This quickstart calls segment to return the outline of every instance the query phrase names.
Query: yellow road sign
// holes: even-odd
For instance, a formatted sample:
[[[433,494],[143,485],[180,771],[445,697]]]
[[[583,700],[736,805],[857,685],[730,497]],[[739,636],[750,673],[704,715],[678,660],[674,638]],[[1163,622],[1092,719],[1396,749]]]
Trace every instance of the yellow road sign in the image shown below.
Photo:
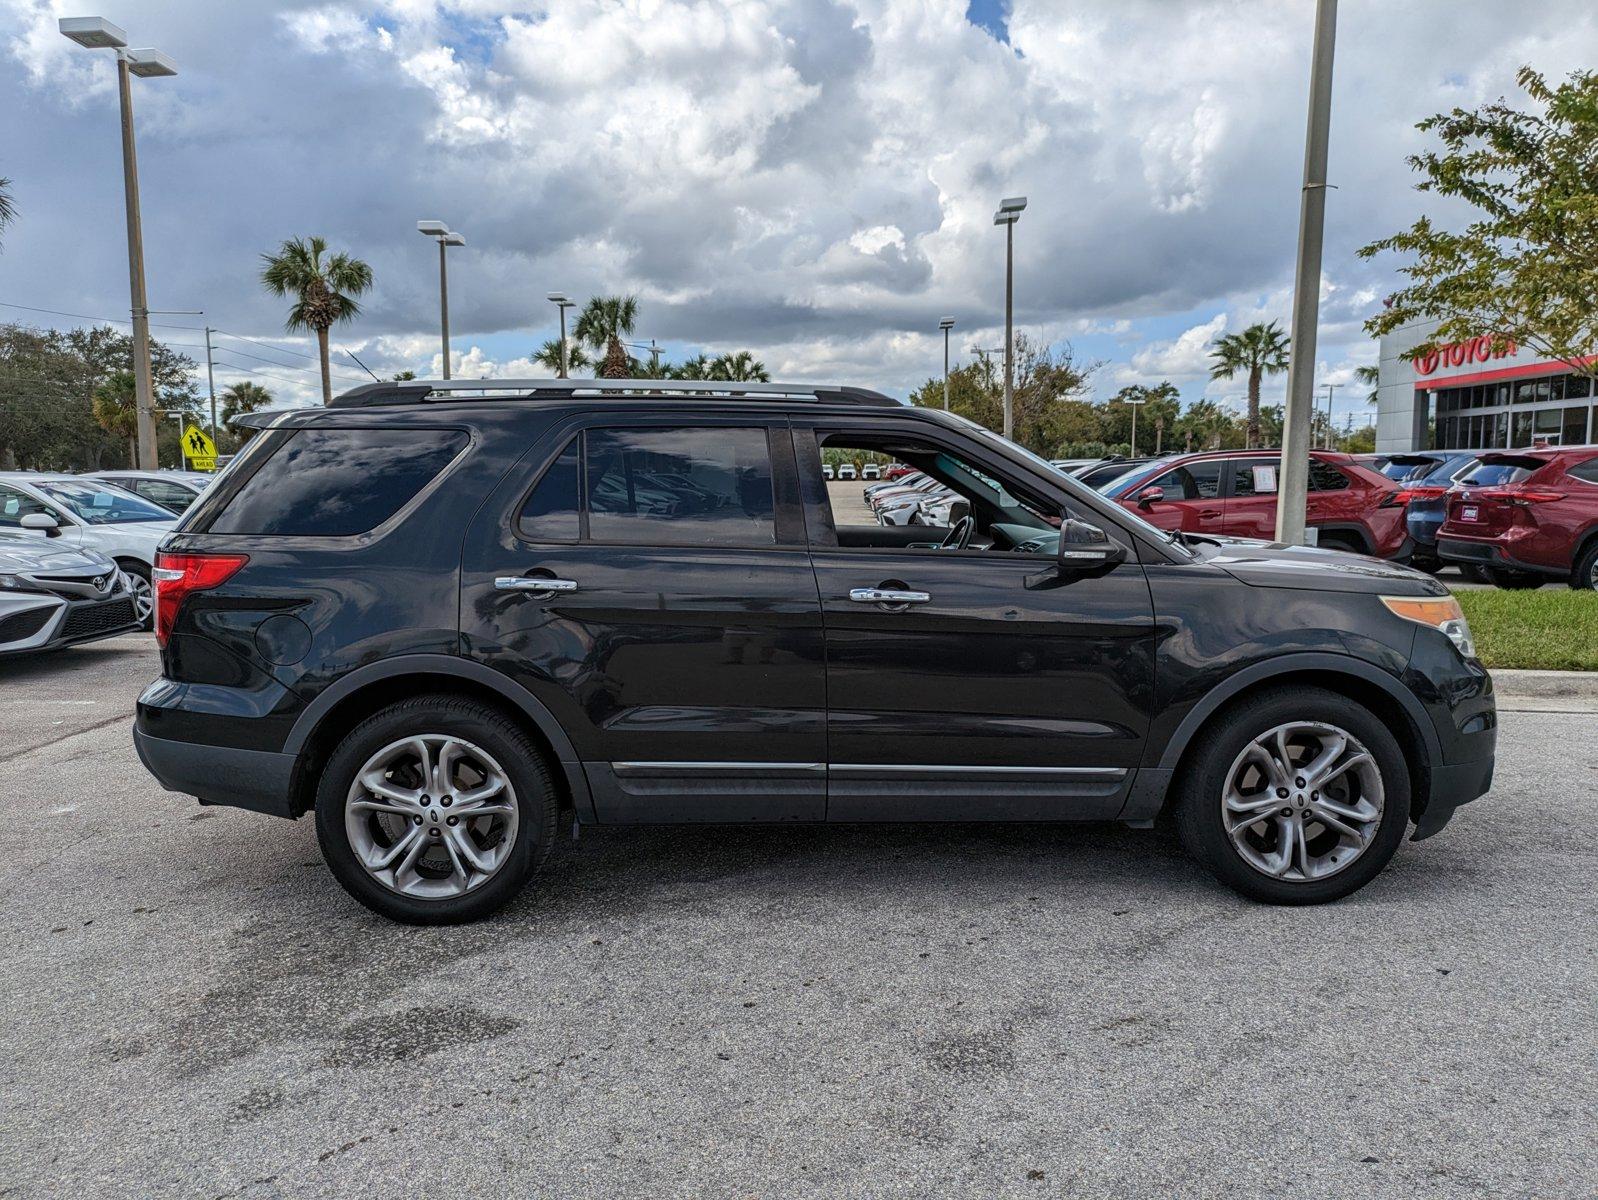
[[[212,439],[196,425],[191,424],[186,427],[182,436],[183,455],[190,469],[198,471],[212,472],[216,470],[217,449]]]

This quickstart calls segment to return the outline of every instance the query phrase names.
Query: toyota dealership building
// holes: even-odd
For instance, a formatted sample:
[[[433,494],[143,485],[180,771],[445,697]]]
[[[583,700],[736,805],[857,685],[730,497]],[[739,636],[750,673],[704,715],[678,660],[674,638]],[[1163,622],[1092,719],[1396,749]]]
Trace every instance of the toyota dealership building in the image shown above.
[[[1389,452],[1423,449],[1470,449],[1527,447],[1536,444],[1568,445],[1589,443],[1598,433],[1597,397],[1590,378],[1573,373],[1567,363],[1541,358],[1529,348],[1512,343],[1495,351],[1487,335],[1442,345],[1428,354],[1411,357],[1406,352],[1429,338],[1435,326],[1422,322],[1381,338],[1376,451]]]

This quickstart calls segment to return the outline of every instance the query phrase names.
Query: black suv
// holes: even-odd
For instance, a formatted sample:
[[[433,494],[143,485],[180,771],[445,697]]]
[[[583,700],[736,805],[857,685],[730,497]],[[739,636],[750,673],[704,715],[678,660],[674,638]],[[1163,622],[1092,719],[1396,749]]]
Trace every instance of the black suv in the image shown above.
[[[1492,690],[1456,601],[1430,577],[1353,555],[1160,531],[989,431],[951,415],[848,387],[557,380],[414,382],[359,387],[323,409],[266,415],[261,433],[167,539],[154,572],[163,675],[140,696],[135,737],[142,760],[167,788],[291,819],[312,812],[329,867],[356,899],[398,921],[454,922],[484,915],[512,898],[544,860],[560,828],[592,823],[1120,820],[1144,828],[1169,810],[1188,849],[1232,888],[1263,901],[1306,904],[1346,896],[1380,872],[1411,825],[1425,838],[1490,785],[1497,725]],[[895,458],[957,492],[947,528],[873,525],[857,485],[824,480],[824,448]]]

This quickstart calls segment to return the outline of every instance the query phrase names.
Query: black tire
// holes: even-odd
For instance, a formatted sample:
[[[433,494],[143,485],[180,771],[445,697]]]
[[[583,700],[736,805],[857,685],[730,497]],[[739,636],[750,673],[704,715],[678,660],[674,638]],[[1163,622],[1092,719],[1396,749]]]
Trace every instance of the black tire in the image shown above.
[[[1594,539],[1584,549],[1575,562],[1569,584],[1572,589],[1581,590],[1598,590],[1598,539]]]
[[[1196,755],[1185,765],[1178,792],[1177,829],[1185,849],[1224,883],[1246,897],[1268,903],[1288,905],[1316,904],[1338,900],[1358,890],[1381,872],[1396,851],[1408,827],[1411,802],[1409,774],[1402,749],[1382,720],[1363,706],[1339,694],[1317,688],[1275,688],[1249,697],[1226,709],[1200,733]],[[1365,745],[1380,772],[1384,801],[1376,830],[1358,859],[1334,874],[1321,879],[1293,881],[1273,877],[1250,865],[1233,845],[1224,825],[1222,798],[1231,767],[1251,741],[1285,723],[1300,721],[1323,722],[1337,726]]]
[[[556,833],[557,799],[551,772],[540,749],[517,722],[493,707],[465,698],[443,695],[424,695],[389,706],[363,721],[340,742],[323,769],[316,793],[316,830],[327,865],[344,889],[369,909],[397,922],[422,925],[458,924],[482,918],[512,900],[546,860]],[[479,886],[458,896],[424,899],[402,894],[376,880],[359,861],[345,825],[346,804],[357,773],[373,755],[396,741],[425,733],[445,735],[472,743],[493,757],[505,773],[516,796],[517,837],[504,863]]]
[[[154,627],[153,594],[151,580],[150,568],[141,562],[129,559],[117,560],[117,564],[125,574],[135,581],[150,603],[149,612],[140,625],[141,631],[151,631]]]
[[[1498,588],[1509,590],[1528,590],[1541,587],[1546,580],[1542,575],[1532,572],[1494,566],[1484,568],[1487,580]]]
[[[1468,581],[1480,584],[1485,584],[1489,582],[1484,570],[1481,566],[1470,563],[1456,563],[1455,565],[1463,578]]]
[[[1440,571],[1443,565],[1440,561],[1434,558],[1414,555],[1407,565],[1426,574],[1435,575]]]

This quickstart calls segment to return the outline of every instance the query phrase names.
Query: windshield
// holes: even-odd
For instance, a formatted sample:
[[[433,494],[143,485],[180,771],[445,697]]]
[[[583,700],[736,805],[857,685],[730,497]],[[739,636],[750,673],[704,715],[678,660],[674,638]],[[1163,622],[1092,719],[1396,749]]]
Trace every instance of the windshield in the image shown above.
[[[91,525],[100,525],[175,520],[172,513],[131,493],[111,485],[84,480],[37,483],[36,488],[79,519]]]
[[[1114,496],[1118,490],[1140,478],[1150,477],[1164,470],[1167,464],[1164,460],[1134,466],[1096,485],[1096,489],[1101,495]]]
[[[1460,482],[1469,486],[1500,486],[1525,480],[1532,472],[1526,468],[1505,463],[1481,463],[1468,473]]]

